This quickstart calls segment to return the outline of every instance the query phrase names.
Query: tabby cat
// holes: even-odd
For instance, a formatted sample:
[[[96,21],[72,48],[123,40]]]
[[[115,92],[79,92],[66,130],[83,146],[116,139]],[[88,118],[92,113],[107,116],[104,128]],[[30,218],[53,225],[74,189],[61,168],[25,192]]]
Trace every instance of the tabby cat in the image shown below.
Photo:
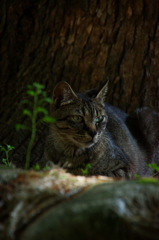
[[[135,173],[142,175],[150,175],[151,170],[145,164],[159,161],[159,129],[158,125],[159,119],[159,115],[146,108],[138,110],[131,116],[116,108],[104,102],[107,91],[107,83],[99,91],[91,90],[82,94],[74,92],[68,83],[64,82],[60,82],[54,89],[53,94],[54,103],[51,110],[51,115],[56,119],[56,123],[52,123],[50,127],[50,132],[46,142],[45,157],[47,161],[51,161],[59,166],[76,175],[82,175],[81,169],[89,163],[91,167],[88,170],[88,175],[100,175],[122,177],[133,177]]]

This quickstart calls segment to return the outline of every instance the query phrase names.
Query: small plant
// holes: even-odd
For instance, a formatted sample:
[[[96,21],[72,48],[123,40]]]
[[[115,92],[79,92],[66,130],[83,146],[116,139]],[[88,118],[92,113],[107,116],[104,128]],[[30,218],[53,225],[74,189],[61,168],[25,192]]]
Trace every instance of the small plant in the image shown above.
[[[151,183],[159,183],[158,179],[151,177],[141,177],[137,174],[134,175],[138,183],[144,184]]]
[[[40,166],[37,162],[37,164],[32,166],[32,169],[36,171],[42,170],[40,168]]]
[[[82,174],[86,176],[88,175],[88,170],[91,168],[91,164],[89,163],[85,164],[84,162],[83,165],[84,169],[81,169]]]
[[[4,147],[0,145],[0,151],[5,152],[5,155],[6,157],[2,159],[2,161],[6,166],[11,167],[11,162],[9,160],[9,152],[14,149],[16,149],[14,147],[6,144],[6,147]]]
[[[159,166],[157,164],[154,163],[146,165],[153,170],[157,170],[155,171],[159,172]]]
[[[159,183],[159,180],[157,178],[151,177],[142,177],[144,178],[141,177],[137,174],[135,174],[135,176],[136,180],[140,183]],[[157,164],[153,163],[151,164],[147,164],[147,166],[153,170],[154,172],[154,170],[158,172],[159,172],[159,166]]]
[[[45,171],[49,171],[51,168],[51,167],[46,165],[46,166],[43,167],[44,172]]]
[[[42,170],[47,171],[51,169],[49,166],[47,166],[43,167],[42,169],[38,163],[37,164],[32,166],[32,169],[36,171],[38,171]]]
[[[43,106],[44,102],[51,103],[53,102],[52,99],[47,97],[45,92],[44,91],[44,86],[38,83],[35,83],[35,82],[31,85],[26,86],[28,87],[27,94],[32,98],[32,102],[31,100],[26,100],[22,101],[22,105],[23,103],[27,105],[27,109],[24,109],[22,114],[30,118],[31,122],[31,127],[28,128],[28,127],[21,124],[16,124],[16,130],[23,129],[27,129],[31,130],[31,135],[27,150],[26,155],[25,169],[28,169],[30,161],[31,152],[35,139],[37,126],[39,122],[44,122],[48,123],[52,122],[56,122],[56,120],[55,119],[50,117],[47,110]],[[39,114],[42,114],[42,116],[38,117]]]

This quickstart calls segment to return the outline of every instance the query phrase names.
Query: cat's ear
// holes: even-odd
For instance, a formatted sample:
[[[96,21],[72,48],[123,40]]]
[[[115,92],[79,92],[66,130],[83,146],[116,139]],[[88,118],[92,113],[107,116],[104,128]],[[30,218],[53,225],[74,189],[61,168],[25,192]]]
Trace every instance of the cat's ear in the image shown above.
[[[96,97],[97,100],[98,98],[98,101],[104,102],[105,100],[108,89],[108,83],[109,81],[106,82],[106,83],[97,94]]]
[[[54,89],[53,94],[53,99],[56,106],[60,106],[68,104],[74,101],[77,97],[77,96],[70,86],[67,82],[61,82],[57,84]]]

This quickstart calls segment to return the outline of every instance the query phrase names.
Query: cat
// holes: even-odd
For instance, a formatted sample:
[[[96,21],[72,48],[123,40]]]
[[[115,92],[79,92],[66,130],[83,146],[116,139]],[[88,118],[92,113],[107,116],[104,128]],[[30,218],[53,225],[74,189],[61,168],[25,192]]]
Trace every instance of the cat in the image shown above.
[[[131,116],[119,109],[105,102],[105,100],[108,88],[108,82],[99,90],[91,90],[84,93],[75,93],[67,82],[60,82],[55,87],[53,93],[53,98],[54,102],[51,108],[51,116],[56,119],[56,123],[51,123],[49,135],[46,141],[45,154],[46,161],[50,161],[65,169],[69,172],[76,175],[82,175],[82,170],[89,162],[89,165],[87,176],[96,175],[100,175],[112,177],[116,177],[133,178],[135,173],[141,176],[149,176],[151,173],[151,169],[147,167],[147,163],[159,161],[159,126],[157,133],[155,128],[159,121],[159,114],[155,113],[155,119],[151,118],[154,113],[147,108],[139,109]]]

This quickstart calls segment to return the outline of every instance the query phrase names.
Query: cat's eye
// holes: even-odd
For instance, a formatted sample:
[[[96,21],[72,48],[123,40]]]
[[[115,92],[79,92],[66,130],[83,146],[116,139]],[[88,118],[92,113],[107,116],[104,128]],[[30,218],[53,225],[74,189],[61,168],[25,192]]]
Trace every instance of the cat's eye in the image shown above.
[[[82,121],[82,117],[78,115],[74,115],[73,117],[72,115],[72,120],[76,122],[81,123]]]
[[[96,118],[96,123],[99,123],[103,121],[104,120],[104,116],[100,116]]]

